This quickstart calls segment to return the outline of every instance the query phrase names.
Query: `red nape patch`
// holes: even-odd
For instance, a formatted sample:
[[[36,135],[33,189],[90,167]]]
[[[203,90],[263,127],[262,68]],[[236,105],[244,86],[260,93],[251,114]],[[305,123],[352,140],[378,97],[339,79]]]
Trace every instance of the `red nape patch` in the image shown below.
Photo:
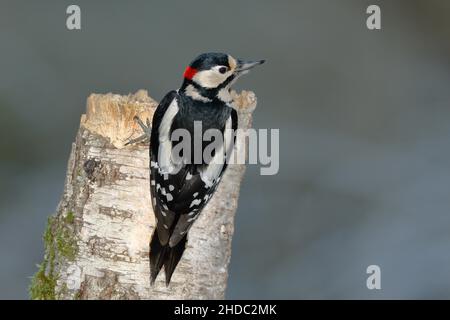
[[[184,74],[184,78],[189,79],[187,80],[191,80],[197,72],[197,69],[193,68],[192,68],[189,66],[188,66],[185,71]]]

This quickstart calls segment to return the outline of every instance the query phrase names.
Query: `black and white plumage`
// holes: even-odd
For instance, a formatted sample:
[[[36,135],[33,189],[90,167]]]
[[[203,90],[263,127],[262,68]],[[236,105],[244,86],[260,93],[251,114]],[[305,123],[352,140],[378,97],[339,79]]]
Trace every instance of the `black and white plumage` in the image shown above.
[[[156,110],[152,122],[150,141],[150,187],[152,203],[156,220],[156,228],[150,244],[150,257],[151,283],[153,284],[160,270],[164,266],[167,286],[185,248],[188,231],[214,193],[227,166],[225,158],[230,156],[235,138],[233,132],[238,128],[238,115],[233,106],[229,91],[233,81],[253,67],[265,61],[243,62],[235,59],[229,55],[220,53],[207,53],[199,56],[186,68],[183,84],[179,90],[169,92],[162,100]],[[209,129],[219,129],[223,136],[223,142],[209,161],[194,159],[193,151],[190,156],[182,154],[181,160],[173,158],[172,151],[178,142],[172,141],[172,133],[177,129],[185,129],[194,137],[194,121],[201,121],[202,133]],[[192,150],[195,151],[194,138],[191,138]],[[209,141],[201,143],[202,152]]]

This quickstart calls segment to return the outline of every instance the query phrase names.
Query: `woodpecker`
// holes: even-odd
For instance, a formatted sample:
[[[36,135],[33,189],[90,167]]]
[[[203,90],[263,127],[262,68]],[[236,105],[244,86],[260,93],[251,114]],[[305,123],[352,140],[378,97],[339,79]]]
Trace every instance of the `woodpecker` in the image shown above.
[[[178,90],[167,93],[159,104],[154,114],[151,126],[144,124],[138,117],[136,120],[145,132],[143,136],[128,142],[135,143],[146,139],[150,140],[150,191],[156,226],[150,242],[150,281],[152,285],[164,265],[166,285],[168,286],[174,271],[184,252],[187,240],[187,234],[192,225],[213,195],[227,166],[223,158],[224,154],[228,155],[236,137],[229,134],[238,128],[238,118],[230,92],[230,87],[241,75],[245,74],[252,68],[263,63],[265,60],[251,61],[243,61],[223,53],[204,53],[195,58],[184,71],[182,85]],[[201,123],[202,134],[209,129],[217,129],[224,135],[221,148],[227,152],[215,152],[209,162],[202,159],[200,163],[194,162],[192,158],[175,161],[172,155],[172,151],[176,144],[171,138],[175,129],[184,129],[194,137],[194,122]],[[202,155],[205,147],[202,142]]]

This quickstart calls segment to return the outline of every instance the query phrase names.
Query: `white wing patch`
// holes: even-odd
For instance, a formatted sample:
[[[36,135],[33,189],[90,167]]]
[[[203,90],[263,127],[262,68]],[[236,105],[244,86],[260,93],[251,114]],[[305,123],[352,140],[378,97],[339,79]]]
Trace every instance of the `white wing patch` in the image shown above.
[[[158,157],[159,173],[162,174],[174,173],[178,172],[180,165],[175,165],[171,158],[172,150],[172,146],[170,134],[170,129],[172,125],[174,117],[178,113],[179,109],[176,98],[174,98],[165,113],[161,121],[159,128],[159,142]]]

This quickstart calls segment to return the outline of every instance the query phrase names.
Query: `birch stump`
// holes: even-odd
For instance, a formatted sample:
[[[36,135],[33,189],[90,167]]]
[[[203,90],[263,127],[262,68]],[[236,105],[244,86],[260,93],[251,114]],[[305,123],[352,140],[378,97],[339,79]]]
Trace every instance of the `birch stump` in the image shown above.
[[[136,115],[142,119],[151,119],[158,103],[150,98],[145,90],[141,90],[132,95],[124,96],[113,94],[92,94],[87,100],[87,111],[81,118],[80,127],[70,153],[63,196],[57,208],[56,214],[50,218],[44,235],[45,249],[44,260],[32,280],[30,294],[32,299],[224,299],[228,267],[231,255],[231,241],[234,229],[233,223],[237,205],[240,185],[246,165],[234,164],[229,166],[214,196],[189,232],[187,248],[174,274],[170,285],[166,288],[163,272],[159,275],[154,286],[150,286],[149,265],[149,242],[155,227],[155,221],[150,199],[149,182],[149,154],[148,145],[124,146],[127,141],[140,135],[142,131],[133,119]],[[233,93],[239,116],[239,126],[244,129],[251,127],[251,114],[256,106],[256,96],[251,92],[244,91],[239,94]]]

